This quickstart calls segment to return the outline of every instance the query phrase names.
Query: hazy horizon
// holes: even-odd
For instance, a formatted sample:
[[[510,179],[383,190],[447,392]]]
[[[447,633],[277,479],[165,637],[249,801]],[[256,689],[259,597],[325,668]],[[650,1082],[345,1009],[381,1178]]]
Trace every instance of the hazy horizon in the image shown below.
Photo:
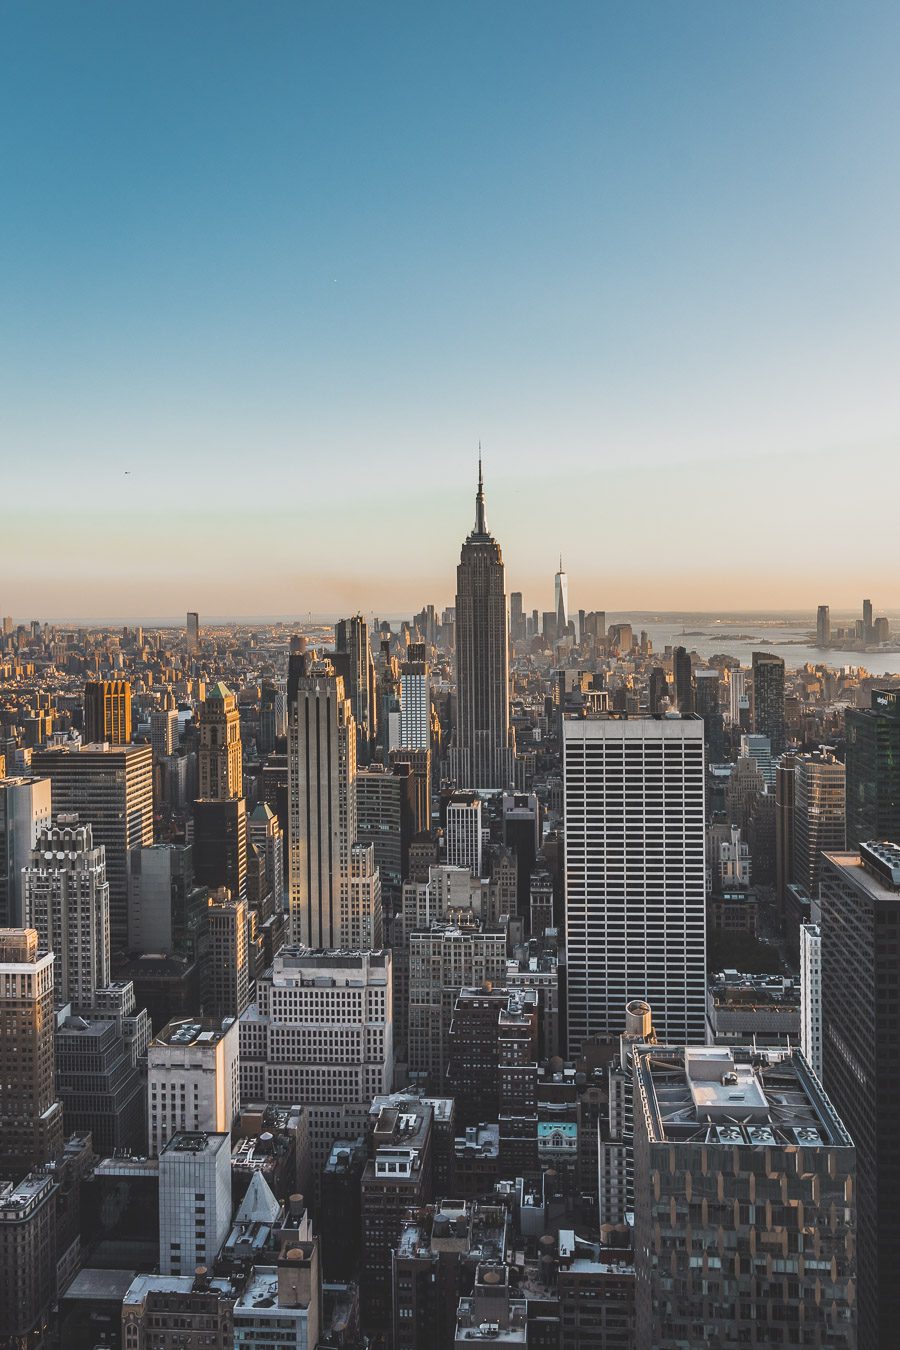
[[[207,1],[162,7],[11,2],[3,16],[4,208],[0,221],[5,340],[0,372],[5,612],[91,614],[292,611],[406,610],[452,600],[459,546],[471,524],[478,440],[484,443],[488,520],[504,551],[509,587],[547,610],[560,549],[572,579],[572,603],[631,609],[852,605],[870,593],[879,612],[900,608],[895,509],[900,440],[900,241],[897,237],[900,7],[877,2],[861,12],[832,0],[676,6],[457,0],[453,5]]]

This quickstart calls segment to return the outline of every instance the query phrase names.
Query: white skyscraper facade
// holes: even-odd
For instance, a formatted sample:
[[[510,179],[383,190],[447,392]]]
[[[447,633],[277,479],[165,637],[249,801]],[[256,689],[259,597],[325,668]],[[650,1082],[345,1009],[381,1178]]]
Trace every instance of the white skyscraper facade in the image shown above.
[[[821,932],[818,923],[804,923],[800,927],[801,999],[801,1048],[807,1060],[818,1076],[822,1077],[822,993],[821,970]]]
[[[40,947],[56,954],[55,993],[57,999],[85,1009],[92,1006],[95,991],[110,984],[110,936],[109,897],[104,846],[94,846],[90,824],[79,824],[76,817],[61,815],[54,827],[43,827],[23,876],[26,925],[38,931]]]
[[[474,875],[480,877],[482,865],[482,815],[481,802],[476,793],[461,792],[455,794],[447,805],[446,839],[446,854],[445,861],[448,866],[468,869]]]
[[[405,749],[421,749],[426,750],[430,747],[431,733],[431,705],[429,668],[425,662],[409,661],[403,663],[400,676],[400,745]]]
[[[702,1044],[705,1040],[706,901],[703,719],[668,715],[636,718],[604,714],[564,721],[565,862],[569,1054],[577,1053],[586,1036],[617,1036],[628,1001],[641,998],[649,1002],[660,1042]]]

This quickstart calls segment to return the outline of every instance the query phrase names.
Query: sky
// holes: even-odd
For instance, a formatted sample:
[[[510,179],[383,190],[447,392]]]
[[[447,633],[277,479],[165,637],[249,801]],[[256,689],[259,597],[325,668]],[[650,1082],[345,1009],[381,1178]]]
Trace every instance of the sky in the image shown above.
[[[489,524],[503,547],[509,590],[522,590],[527,609],[553,607],[553,576],[562,550],[572,606],[613,611],[851,607],[870,594],[879,612],[900,606],[896,519],[900,469],[900,83],[896,76],[900,5],[840,0],[529,3],[158,0],[157,4],[8,0],[0,12],[0,610],[21,620],[207,614],[403,613],[452,602],[459,545],[473,521],[477,447],[482,442]]]

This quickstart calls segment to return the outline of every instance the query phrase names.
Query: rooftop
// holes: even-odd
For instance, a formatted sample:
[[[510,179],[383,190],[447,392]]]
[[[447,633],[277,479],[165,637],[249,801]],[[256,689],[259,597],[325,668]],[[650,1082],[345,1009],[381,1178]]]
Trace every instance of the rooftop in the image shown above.
[[[171,1020],[154,1038],[150,1045],[157,1046],[189,1046],[212,1047],[222,1040],[235,1023],[235,1019],[230,1018],[223,1020],[204,1018],[184,1018]]]
[[[795,1147],[852,1146],[851,1139],[800,1052],[717,1046],[693,1047],[662,1047],[638,1046],[635,1051],[635,1111],[642,1110],[650,1142],[687,1142],[708,1144]]]
[[[876,900],[896,900],[900,882],[900,847],[886,841],[870,841],[860,845],[860,852],[829,852],[823,854],[827,861],[840,868],[846,879]]]

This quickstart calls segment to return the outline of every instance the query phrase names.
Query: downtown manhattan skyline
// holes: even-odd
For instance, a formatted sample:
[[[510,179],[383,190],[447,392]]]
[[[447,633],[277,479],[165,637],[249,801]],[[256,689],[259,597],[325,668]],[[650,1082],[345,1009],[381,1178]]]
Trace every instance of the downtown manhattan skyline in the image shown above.
[[[548,6],[268,5],[263,13],[200,1],[178,9],[10,5],[3,15],[7,201],[1,225],[5,334],[0,427],[6,514],[5,609],[61,621],[176,616],[189,605],[220,616],[411,612],[425,594],[452,601],[452,563],[479,439],[512,588],[540,601],[561,549],[582,605],[655,613],[813,611],[822,598],[848,612],[873,591],[884,613],[900,608],[891,513],[900,425],[897,385],[898,245],[890,220],[900,103],[890,55],[900,31],[894,6],[868,5],[864,22],[840,5],[762,5],[728,16],[718,6]]]

